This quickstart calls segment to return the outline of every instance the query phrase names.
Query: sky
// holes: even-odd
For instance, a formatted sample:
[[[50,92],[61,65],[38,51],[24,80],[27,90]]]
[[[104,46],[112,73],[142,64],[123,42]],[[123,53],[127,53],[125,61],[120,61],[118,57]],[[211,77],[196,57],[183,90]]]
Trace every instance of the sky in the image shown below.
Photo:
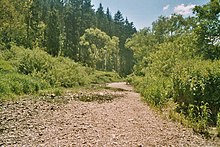
[[[94,9],[98,9],[97,8],[101,2],[105,10],[106,10],[108,6],[112,15],[113,16],[119,9],[122,13],[124,18],[126,18],[127,17],[129,21],[134,23],[134,24],[137,29],[141,29],[145,27],[150,27],[153,21],[157,20],[158,17],[162,15],[165,16],[169,16],[174,13],[179,14],[186,16],[192,15],[192,9],[197,5],[201,5],[205,4],[209,2],[209,0],[92,0],[92,4],[94,5]]]

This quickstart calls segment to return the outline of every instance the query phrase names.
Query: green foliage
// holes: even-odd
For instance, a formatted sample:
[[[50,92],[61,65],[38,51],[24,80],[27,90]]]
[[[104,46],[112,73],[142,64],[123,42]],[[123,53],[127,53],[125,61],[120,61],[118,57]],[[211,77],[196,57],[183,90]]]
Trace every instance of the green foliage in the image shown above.
[[[195,12],[198,18],[197,26],[195,30],[195,31],[199,37],[198,40],[199,44],[199,48],[198,53],[202,55],[205,59],[212,59],[212,60],[216,59],[220,59],[220,44],[219,46],[220,34],[220,18],[219,20],[220,14],[220,4],[219,0],[211,0],[210,2],[202,6],[197,6],[194,8],[194,12]]]
[[[119,74],[124,77],[127,75],[132,73],[133,71],[133,67],[135,62],[134,61],[133,52],[127,48],[126,48],[125,44],[127,39],[133,35],[136,31],[136,30],[132,22],[130,24],[127,18],[125,20],[123,17],[122,13],[119,11],[118,10],[114,16],[114,24],[113,35],[119,37],[120,40],[119,45],[120,51],[119,49],[120,63]]]
[[[127,39],[125,46],[130,49],[131,49],[134,55],[133,55],[136,61],[135,60],[136,64],[134,66],[134,71],[136,75],[143,75],[144,73],[143,68],[147,66],[148,64],[147,58],[145,57],[148,57],[150,53],[156,50],[155,47],[156,43],[157,45],[156,39],[152,32],[151,32],[149,28],[146,28],[141,30],[132,36],[131,38]]]
[[[2,59],[0,59],[0,73],[4,73],[13,72],[15,71],[15,69],[11,64],[11,63]]]
[[[218,61],[214,61],[216,62],[208,61],[192,60],[190,61],[182,62],[177,65],[175,69],[174,78],[173,76],[174,88],[174,97],[175,101],[179,103],[179,104],[184,103],[185,107],[191,104],[199,106],[204,102],[209,104],[212,115],[212,119],[215,123],[217,116],[217,114],[220,108],[220,99],[219,95],[220,95],[219,91],[220,91],[219,87],[220,83],[220,62]]]
[[[218,135],[220,135],[220,112],[218,112],[217,119],[217,127]]]
[[[139,83],[140,85],[139,89],[144,97],[144,99],[152,105],[158,107],[158,108],[162,108],[162,107],[167,101],[169,99],[172,97],[172,82],[167,78],[159,77],[151,75],[148,76],[144,78],[141,78],[142,82]]]
[[[152,29],[148,28],[140,31],[127,40],[126,47],[130,48],[134,53],[136,63],[133,76],[129,77],[129,81],[134,84],[137,90],[143,95],[145,100],[154,106],[161,108],[171,101],[177,104],[177,108],[172,110],[180,113],[177,117],[181,119],[184,114],[189,121],[191,126],[197,131],[202,132],[206,132],[209,125],[217,124],[218,120],[218,114],[220,107],[220,99],[219,94],[220,88],[220,75],[219,46],[219,11],[220,9],[218,0],[213,0],[205,6],[197,6],[194,10],[197,16],[193,18],[184,18],[180,15],[173,15],[170,17],[160,17],[152,25]],[[213,61],[206,60],[211,58]]]
[[[44,89],[50,87],[50,86],[45,80],[36,78],[29,75],[25,75],[22,73],[18,73],[17,70],[19,70],[19,66],[20,64],[23,68],[24,67],[22,63],[20,62],[23,57],[24,54],[25,56],[25,51],[29,53],[31,56],[32,52],[33,51],[27,50],[25,50],[19,47],[13,46],[12,45],[12,49],[8,51],[1,52],[2,59],[0,59],[0,97],[3,98],[12,95],[17,95],[28,94],[37,93],[40,89]],[[29,69],[25,68],[23,69],[28,69],[24,71],[30,71],[30,68],[34,70],[32,64]]]
[[[18,55],[17,60],[18,58],[18,63],[17,68],[18,66],[18,71],[23,74],[29,75],[30,74],[39,73],[37,72],[44,73],[45,73],[52,69],[54,65],[55,65],[52,57],[45,52],[37,48],[38,49],[31,50],[25,49],[21,52]]]
[[[50,96],[54,94],[56,96],[62,96],[64,93],[65,89],[61,87],[57,88],[55,88],[43,89],[38,92],[38,95],[43,96]]]
[[[168,99],[172,97],[172,82],[167,78],[165,78],[157,76],[152,75],[148,74],[150,75],[146,75],[146,77],[141,77],[137,78],[137,76],[133,82],[137,85],[136,86],[137,90],[144,96],[144,100],[145,100],[152,105],[158,107],[158,108],[163,106],[167,101]]]
[[[1,18],[0,23],[0,50],[10,48],[11,45],[9,45],[13,42],[19,45],[24,44],[25,40],[25,29],[24,17],[23,13],[25,9],[26,6],[25,1],[21,0],[14,1],[8,0],[1,0],[0,3],[0,14]],[[19,10],[18,8],[19,6]]]
[[[194,28],[195,22],[193,24],[193,18],[189,18],[191,17],[184,19],[185,18],[181,15],[174,14],[169,17],[161,16],[154,22],[152,24],[152,31],[157,39],[158,43],[162,43],[167,41],[171,41],[180,36],[184,33],[187,32],[191,32],[191,29]]]
[[[70,87],[79,86],[83,86],[89,84],[90,82],[88,78],[88,73],[86,72],[86,68],[78,64],[67,58],[62,57],[58,57],[55,61],[55,65],[45,78],[48,79],[49,79],[50,83],[53,83],[56,87],[59,86],[66,87],[66,88]]]
[[[63,87],[66,88],[70,88],[80,86],[84,86],[93,83],[97,84],[100,83],[104,83],[113,81],[117,81],[120,78],[117,73],[111,72],[108,73],[99,71],[86,67],[74,62],[70,59],[61,56],[57,57],[53,57],[44,51],[38,48],[32,50],[21,48],[23,47],[12,46],[10,50],[2,51],[0,55],[0,96],[1,98],[5,96],[37,93],[40,90],[44,90],[50,88],[59,88]]]
[[[117,74],[119,73],[111,72],[96,71],[92,73],[92,75],[91,73],[89,77],[91,81],[91,83],[96,84],[103,83],[116,82],[120,80],[120,76]]]
[[[39,49],[27,50],[29,49],[24,49],[23,51],[19,51],[18,54],[16,54],[14,58],[18,59],[17,60],[16,64],[17,63],[16,67],[18,68],[18,72],[22,74],[28,75],[42,79],[46,81],[53,87],[60,87],[58,86],[66,87],[70,87],[88,84],[87,79],[88,75],[85,70],[85,68],[78,64],[67,58],[62,57],[58,57],[54,58],[45,52]]]
[[[51,4],[51,11],[49,13],[49,17],[48,24],[46,30],[47,28],[47,34],[46,38],[47,38],[46,40],[47,52],[53,56],[58,56],[60,49],[60,30],[58,18],[58,11],[55,9],[53,7],[54,4]],[[52,3],[51,1],[50,3]]]
[[[110,71],[115,70],[116,72],[118,67],[119,53],[119,49],[118,44],[119,46],[119,41],[118,37],[113,36],[112,38],[105,33],[98,29],[95,29],[92,28],[85,30],[85,34],[79,39],[81,40],[80,43],[81,47],[80,52],[80,58],[81,56],[83,62],[89,66],[93,68],[95,68],[99,70]]]
[[[188,107],[188,119],[190,120],[190,124],[195,130],[195,131],[203,133],[206,133],[208,129],[209,124],[210,114],[211,113],[209,108],[208,107],[208,103],[201,102],[201,105],[200,106],[191,104]]]
[[[127,18],[123,19],[122,13],[118,11],[115,16],[115,21],[111,15],[109,9],[105,12],[101,3],[96,12],[93,7],[91,0],[51,0],[47,1],[43,0],[0,0],[0,14],[1,18],[0,23],[0,50],[10,49],[12,45],[23,46],[26,48],[33,49],[38,47],[43,49],[53,56],[57,56],[61,55],[72,59],[76,62],[83,62],[87,60],[87,56],[82,56],[80,51],[80,37],[84,34],[86,29],[93,28],[97,28],[105,32],[109,36],[111,37],[110,45],[104,50],[109,52],[105,58],[103,52],[101,58],[92,57],[93,61],[98,61],[97,65],[98,69],[109,71],[113,69],[121,74],[126,75],[132,73],[133,61],[133,55],[131,51],[126,49],[124,46],[126,39],[136,32],[136,30],[132,22],[129,22]],[[94,48],[99,46],[96,41],[91,49],[94,50]],[[117,36],[118,38],[114,37],[112,36]]]
[[[134,77],[133,82],[136,86],[137,90],[143,95],[146,101],[153,105],[158,107],[162,107],[167,101],[173,97],[173,77],[175,70],[176,65],[183,60],[188,60],[195,56],[193,51],[194,51],[196,47],[195,43],[196,41],[196,37],[193,33],[189,34],[184,34],[173,41],[165,42],[160,44],[156,43],[154,44],[148,43],[150,44],[145,44],[143,40],[153,39],[149,41],[156,41],[152,33],[146,32],[143,30],[136,35],[134,35],[132,39],[127,41],[127,45],[131,47],[134,52],[135,57],[138,58],[139,64],[140,65],[136,70],[142,70],[140,75],[140,71],[136,71],[137,75],[140,76],[142,75],[144,77]],[[140,46],[140,50],[138,46]]]
[[[16,95],[28,94],[32,94],[37,92],[41,89],[44,89],[50,87],[50,85],[46,82],[37,78],[34,78],[26,75],[22,75],[17,73],[13,73],[3,74],[1,72],[0,77],[0,98],[5,99],[9,98],[9,96]]]

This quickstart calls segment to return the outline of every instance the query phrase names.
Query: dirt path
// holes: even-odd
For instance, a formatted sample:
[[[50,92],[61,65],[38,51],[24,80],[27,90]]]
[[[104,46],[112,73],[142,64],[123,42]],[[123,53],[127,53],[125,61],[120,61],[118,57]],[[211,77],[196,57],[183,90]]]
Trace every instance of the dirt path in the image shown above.
[[[132,88],[124,83],[113,83],[106,85],[110,87],[119,88],[129,91],[115,92],[110,92],[112,93],[121,95],[121,97],[117,98],[110,102],[99,103],[97,102],[84,102],[72,100],[67,104],[57,105],[38,100],[34,101],[26,100],[5,104],[0,104],[0,146],[70,146],[110,146],[126,147],[135,146],[166,146],[170,145],[177,146],[217,146],[197,135],[193,134],[193,132],[172,122],[164,120],[157,116],[147,105],[140,101],[140,95],[132,91]]]

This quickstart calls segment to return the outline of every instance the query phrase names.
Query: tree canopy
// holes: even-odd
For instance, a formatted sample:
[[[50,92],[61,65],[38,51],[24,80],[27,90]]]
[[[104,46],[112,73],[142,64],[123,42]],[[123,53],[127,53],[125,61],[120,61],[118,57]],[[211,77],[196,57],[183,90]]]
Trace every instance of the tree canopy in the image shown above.
[[[68,57],[75,61],[84,63],[85,59],[80,56],[81,47],[80,42],[80,37],[84,35],[86,30],[92,28],[96,28],[104,32],[113,39],[118,40],[114,36],[119,37],[119,57],[117,57],[117,70],[111,65],[111,70],[115,70],[124,76],[132,72],[133,62],[133,55],[124,45],[126,39],[136,32],[134,25],[126,19],[123,18],[123,14],[119,11],[112,17],[109,7],[105,11],[101,3],[97,10],[94,10],[91,0],[70,0],[66,1],[62,0],[50,0],[46,1],[42,0],[21,0],[17,1],[9,0],[0,0],[0,13],[1,17],[0,24],[0,44],[1,50],[10,49],[12,43],[21,46],[32,49],[37,47],[44,48],[47,52],[53,56],[63,56]],[[98,68],[104,70],[104,68]]]

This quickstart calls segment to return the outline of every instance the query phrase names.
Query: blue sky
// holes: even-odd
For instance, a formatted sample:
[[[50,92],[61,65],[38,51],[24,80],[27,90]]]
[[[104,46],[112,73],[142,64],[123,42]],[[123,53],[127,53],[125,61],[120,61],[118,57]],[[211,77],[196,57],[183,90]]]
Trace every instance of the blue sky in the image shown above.
[[[121,11],[124,17],[128,17],[129,21],[132,21],[137,29],[140,29],[146,27],[150,27],[153,21],[157,20],[157,19],[160,15],[169,16],[174,13],[182,14],[182,15],[186,16],[191,15],[192,9],[195,5],[201,5],[205,4],[209,2],[209,0],[92,0],[92,4],[93,4],[95,9],[98,7],[100,2],[101,2],[105,10],[108,6],[110,10],[112,15],[112,16],[119,10]]]

